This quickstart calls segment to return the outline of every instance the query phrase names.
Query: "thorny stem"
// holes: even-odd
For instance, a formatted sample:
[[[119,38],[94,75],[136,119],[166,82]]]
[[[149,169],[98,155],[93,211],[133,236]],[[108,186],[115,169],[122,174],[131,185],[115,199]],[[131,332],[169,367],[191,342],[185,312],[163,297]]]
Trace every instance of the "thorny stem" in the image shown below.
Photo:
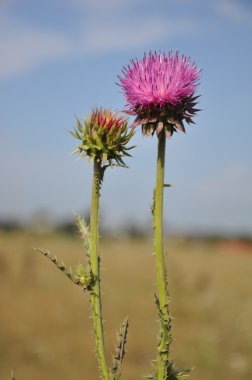
[[[156,300],[159,311],[160,323],[160,339],[158,345],[158,354],[157,361],[156,380],[164,380],[168,379],[170,366],[169,357],[169,347],[172,340],[170,332],[171,324],[171,320],[169,310],[169,298],[166,274],[166,267],[163,243],[163,198],[164,178],[165,156],[165,149],[166,137],[164,131],[161,131],[158,136],[158,152],[157,161],[156,186],[154,196],[153,214],[154,234],[154,251],[156,259],[157,290],[157,296]]]
[[[101,299],[100,278],[100,257],[98,253],[99,227],[99,206],[100,188],[103,176],[104,168],[94,159],[94,167],[93,180],[92,193],[90,229],[91,236],[90,249],[90,255],[91,267],[94,278],[94,285],[91,292],[91,300],[92,316],[93,322],[97,356],[102,377],[103,380],[110,380],[110,373],[107,362],[105,353],[104,340]]]

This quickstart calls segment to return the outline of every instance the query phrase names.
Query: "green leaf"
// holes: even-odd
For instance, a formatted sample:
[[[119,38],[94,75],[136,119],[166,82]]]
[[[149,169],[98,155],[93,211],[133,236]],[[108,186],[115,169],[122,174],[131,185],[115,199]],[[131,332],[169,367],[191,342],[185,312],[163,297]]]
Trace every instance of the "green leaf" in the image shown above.
[[[119,331],[118,336],[118,343],[116,349],[116,353],[113,359],[114,364],[112,370],[111,369],[112,375],[112,380],[117,380],[120,378],[121,372],[121,368],[122,362],[126,352],[125,349],[127,341],[128,325],[128,319],[125,319]]]

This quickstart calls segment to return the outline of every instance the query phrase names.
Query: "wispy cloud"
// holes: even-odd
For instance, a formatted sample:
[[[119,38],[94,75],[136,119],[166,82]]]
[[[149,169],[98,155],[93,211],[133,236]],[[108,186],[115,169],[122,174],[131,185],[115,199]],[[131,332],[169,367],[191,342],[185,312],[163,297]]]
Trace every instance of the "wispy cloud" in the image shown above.
[[[68,55],[71,48],[71,41],[65,36],[54,32],[23,25],[16,25],[14,29],[12,25],[13,24],[1,22],[0,35],[1,56],[0,65],[0,80],[8,78],[18,73],[26,71],[36,66],[49,60]]]
[[[126,49],[130,49],[148,45],[165,37],[169,41],[176,37],[190,33],[194,33],[196,29],[195,24],[186,20],[178,19],[180,20],[170,20],[169,22],[163,17],[153,16],[155,17],[146,17],[132,24],[131,22],[130,29],[128,23],[120,24],[120,22],[112,24],[110,23],[102,24],[90,31],[86,43],[86,47],[89,52],[98,52],[118,50],[124,51]]]
[[[251,20],[251,10],[243,1],[231,0],[223,0],[219,1],[216,1],[215,6],[218,12],[224,16],[234,21],[238,22],[242,22]]]
[[[68,59],[69,56],[74,57],[123,51],[147,47],[151,44],[170,41],[178,37],[200,34],[207,31],[207,23],[203,25],[199,19],[195,19],[186,15],[186,10],[179,15],[171,17],[170,13],[164,14],[157,5],[153,12],[152,0],[108,0],[104,2],[100,0],[52,0],[54,5],[71,9],[71,13],[80,15],[73,21],[73,27],[70,32],[64,29],[53,29],[46,24],[39,26],[30,22],[29,17],[25,21],[20,19],[16,14],[15,18],[12,12],[15,8],[15,2],[11,0],[0,0],[1,11],[0,20],[0,43],[1,49],[0,72],[0,81],[31,70],[42,64],[61,59]],[[206,0],[204,7],[205,11],[216,11],[225,18],[229,18],[235,22],[243,22],[252,18],[251,13],[247,8],[245,0]],[[201,0],[167,0],[169,6],[185,8],[190,7],[203,7]],[[161,0],[157,0],[157,4],[161,5]]]
[[[196,27],[194,23],[181,18],[169,20],[160,13],[152,14],[148,11],[141,15],[142,18],[128,19],[129,16],[124,12],[133,0],[122,0],[118,6],[113,11],[112,16],[108,9],[98,13],[91,11],[87,18],[85,14],[85,7],[81,8],[83,15],[83,21],[79,20],[79,24],[75,25],[72,32],[68,32],[64,30],[53,30],[46,26],[40,27],[12,19],[11,12],[6,13],[2,12],[0,19],[0,43],[1,49],[0,72],[0,80],[7,79],[20,73],[28,71],[44,63],[59,59],[70,57],[115,51],[124,51],[128,49],[134,49],[141,46],[145,47],[151,43],[165,39],[170,40],[177,36],[184,35],[195,32]],[[93,8],[98,5],[98,0],[88,0],[83,3],[88,7]],[[75,0],[75,6],[84,4],[78,0]],[[112,6],[116,0],[109,0],[108,3]]]

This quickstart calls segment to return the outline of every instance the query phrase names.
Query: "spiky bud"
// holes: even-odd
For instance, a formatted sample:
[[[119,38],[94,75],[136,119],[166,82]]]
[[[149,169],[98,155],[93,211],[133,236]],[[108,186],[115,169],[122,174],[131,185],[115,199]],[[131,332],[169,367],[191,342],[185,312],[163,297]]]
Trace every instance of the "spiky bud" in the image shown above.
[[[87,269],[82,266],[84,265],[79,264],[76,269],[75,274],[75,281],[80,285],[88,289],[89,290],[91,289],[94,282],[94,277],[90,267],[87,268]]]
[[[126,147],[133,135],[133,130],[128,131],[127,119],[122,115],[120,115],[116,112],[112,113],[110,109],[95,108],[92,112],[90,116],[85,116],[83,126],[77,118],[77,128],[71,134],[77,139],[81,140],[81,144],[74,150],[74,153],[79,153],[81,158],[88,156],[91,159],[95,159],[105,165],[108,164],[112,167],[115,163],[122,166],[126,166],[123,160],[123,156],[131,156],[127,151],[134,147]]]

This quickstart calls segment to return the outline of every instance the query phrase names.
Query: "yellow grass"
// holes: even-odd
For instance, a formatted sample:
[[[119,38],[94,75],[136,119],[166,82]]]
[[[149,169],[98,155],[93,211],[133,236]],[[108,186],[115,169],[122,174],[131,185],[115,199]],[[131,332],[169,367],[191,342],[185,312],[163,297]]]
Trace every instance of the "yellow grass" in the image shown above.
[[[75,286],[45,258],[32,251],[33,245],[47,248],[60,259],[73,267],[82,260],[82,242],[78,237],[74,238],[57,234],[42,236],[27,232],[9,233],[0,234],[0,276],[1,280],[0,293],[1,304],[0,323],[0,380],[10,379],[10,371],[13,367],[17,380],[94,380],[98,379],[91,326],[88,296]],[[172,354],[179,367],[194,367],[191,380],[247,380],[252,378],[252,252],[240,254],[238,245],[231,253],[214,244],[190,243],[178,239],[167,242],[169,285],[171,297],[171,310],[174,317]],[[155,275],[151,239],[139,240],[131,240],[124,238],[101,241],[102,263],[102,280],[106,342],[109,361],[116,341],[116,331],[124,318],[128,315],[130,324],[127,353],[123,367],[123,380],[139,380],[151,371],[151,362],[155,357],[155,346],[158,329],[157,314],[154,304]]]

